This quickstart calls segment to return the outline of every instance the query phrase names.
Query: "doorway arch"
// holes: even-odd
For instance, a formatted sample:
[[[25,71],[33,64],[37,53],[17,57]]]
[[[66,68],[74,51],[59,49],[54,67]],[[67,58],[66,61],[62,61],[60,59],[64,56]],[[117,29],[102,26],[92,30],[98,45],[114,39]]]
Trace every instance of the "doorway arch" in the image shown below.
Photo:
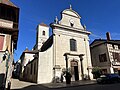
[[[79,80],[79,76],[78,65],[78,61],[72,60],[71,63],[71,74],[74,75],[75,81],[78,81]]]

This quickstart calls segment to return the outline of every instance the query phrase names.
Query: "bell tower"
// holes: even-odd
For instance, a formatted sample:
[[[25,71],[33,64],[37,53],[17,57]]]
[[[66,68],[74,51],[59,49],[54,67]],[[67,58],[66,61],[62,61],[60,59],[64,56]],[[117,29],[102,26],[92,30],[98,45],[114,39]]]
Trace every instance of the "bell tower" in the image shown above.
[[[46,24],[42,23],[38,25],[37,28],[37,37],[36,42],[38,51],[40,49],[44,43],[45,41],[46,43],[46,41],[49,37],[49,28]]]

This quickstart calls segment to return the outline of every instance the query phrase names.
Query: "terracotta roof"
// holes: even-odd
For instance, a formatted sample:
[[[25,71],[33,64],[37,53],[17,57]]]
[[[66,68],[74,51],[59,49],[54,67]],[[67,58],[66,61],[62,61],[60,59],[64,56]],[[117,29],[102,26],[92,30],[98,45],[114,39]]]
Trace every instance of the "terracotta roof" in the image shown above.
[[[13,7],[17,7],[17,6],[13,4],[10,0],[0,0],[0,3],[8,5]]]
[[[38,25],[49,27],[46,25],[46,24],[42,23]]]

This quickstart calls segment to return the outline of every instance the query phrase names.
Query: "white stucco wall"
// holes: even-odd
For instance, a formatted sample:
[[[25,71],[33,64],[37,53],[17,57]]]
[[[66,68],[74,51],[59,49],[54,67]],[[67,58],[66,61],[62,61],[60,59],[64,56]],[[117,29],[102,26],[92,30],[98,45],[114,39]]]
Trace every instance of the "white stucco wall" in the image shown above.
[[[27,63],[28,65],[28,62],[33,60],[35,58],[33,56],[36,54],[29,53],[25,53],[24,62],[23,60],[23,64],[25,67]]]
[[[38,68],[38,76],[37,83],[39,84],[44,83],[48,83],[52,82],[53,76],[53,47],[52,45],[49,49],[43,52],[39,52]]]
[[[60,65],[61,69],[66,67],[66,63],[65,58],[63,55],[66,53],[77,54],[86,54],[83,57],[83,68],[84,74],[87,74],[88,76],[88,72],[87,70],[88,66],[92,66],[91,63],[91,59],[89,46],[89,42],[88,39],[89,41],[88,35],[75,32],[71,32],[63,29],[54,29],[54,35],[55,33],[54,40],[54,58],[55,62],[54,60],[54,65]],[[69,60],[68,64],[69,63],[68,67],[70,67],[70,61],[74,59],[78,61],[79,77],[81,80],[81,76],[80,61],[79,63],[80,58],[78,56],[74,57],[76,56],[70,56],[68,62]],[[77,43],[77,51],[70,51],[70,39],[75,39]],[[90,73],[89,73],[91,77],[92,79],[92,74]]]
[[[31,61],[35,58],[32,56],[36,55],[32,53],[26,53],[28,52],[24,53],[24,54],[21,58],[22,64],[21,62],[22,67],[20,75],[21,80],[23,77],[24,79],[23,75],[24,69],[25,71],[25,66]]]
[[[59,65],[61,67],[61,71],[64,68],[66,68],[66,64],[65,57],[63,55],[66,53],[74,54],[81,55],[79,54],[84,54],[83,59],[83,70],[84,74],[87,74],[88,76],[88,72],[87,68],[90,67],[92,67],[91,63],[91,59],[89,45],[89,39],[88,35],[91,33],[87,31],[85,27],[84,29],[80,21],[80,19],[81,17],[78,15],[79,14],[71,9],[67,9],[62,12],[62,17],[60,21],[59,22],[59,23],[52,24],[53,32],[54,36],[53,41],[54,58],[53,56],[54,63],[54,67],[55,65]],[[78,62],[78,66],[79,78],[81,81],[81,65],[79,56],[68,56],[68,68],[71,68],[70,63],[72,60],[76,60]],[[70,51],[70,39],[75,39],[77,43],[77,51]],[[89,73],[92,80],[92,77],[93,79],[91,72]],[[71,21],[72,19],[73,26],[71,25]]]

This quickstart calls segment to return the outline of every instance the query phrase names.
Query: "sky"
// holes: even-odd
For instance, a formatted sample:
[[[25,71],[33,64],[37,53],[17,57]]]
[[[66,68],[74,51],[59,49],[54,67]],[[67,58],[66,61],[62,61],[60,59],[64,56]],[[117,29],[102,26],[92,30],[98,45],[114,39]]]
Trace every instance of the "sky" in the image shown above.
[[[54,22],[55,17],[57,16],[60,21],[61,17],[61,11],[62,11],[69,8],[70,4],[72,5],[72,9],[76,11],[81,17],[81,21],[82,25],[86,25],[87,30],[91,32],[92,34],[88,37],[90,37],[90,43],[96,39],[101,39],[99,38],[106,39],[106,32],[110,32],[112,40],[119,40],[120,36],[120,29],[119,31],[120,25],[120,0],[11,0],[14,4],[20,8],[19,23],[19,33],[17,49],[15,52],[14,57],[15,61],[17,61],[20,57],[22,53],[26,48],[27,47],[31,51],[36,42],[36,29],[37,25],[43,22],[44,23],[48,25],[53,22]],[[51,33],[51,28],[50,31]]]

